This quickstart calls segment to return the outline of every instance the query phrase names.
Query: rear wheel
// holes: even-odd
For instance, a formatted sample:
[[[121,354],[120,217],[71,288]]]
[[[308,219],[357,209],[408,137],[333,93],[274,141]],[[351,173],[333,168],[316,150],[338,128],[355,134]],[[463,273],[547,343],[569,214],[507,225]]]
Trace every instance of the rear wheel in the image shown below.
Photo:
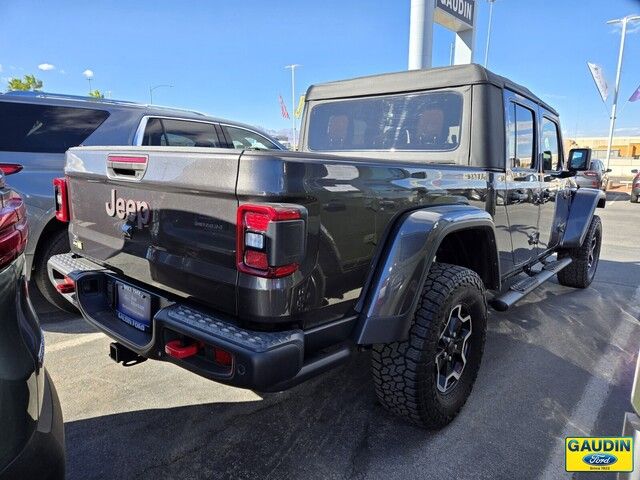
[[[599,260],[602,236],[602,227],[600,218],[594,214],[586,236],[581,246],[576,248],[564,250],[558,253],[558,259],[570,257],[573,262],[558,273],[558,280],[561,285],[579,288],[587,288],[592,282],[595,276]]]
[[[637,195],[632,194],[630,200],[633,203],[637,203],[638,201],[638,195],[636,194]]]
[[[427,428],[441,428],[450,422],[462,408],[470,394],[480,366],[486,333],[487,311],[483,283],[476,273],[466,268],[442,263],[434,263],[425,282],[407,341],[374,345],[372,355],[372,371],[377,398],[389,410]]]
[[[46,244],[42,246],[41,250],[38,254],[35,263],[34,281],[39,291],[47,301],[59,309],[72,313],[78,313],[77,309],[60,294],[55,288],[49,279],[47,269],[47,263],[50,257],[58,254],[70,252],[70,248],[67,229],[54,233],[45,240]]]

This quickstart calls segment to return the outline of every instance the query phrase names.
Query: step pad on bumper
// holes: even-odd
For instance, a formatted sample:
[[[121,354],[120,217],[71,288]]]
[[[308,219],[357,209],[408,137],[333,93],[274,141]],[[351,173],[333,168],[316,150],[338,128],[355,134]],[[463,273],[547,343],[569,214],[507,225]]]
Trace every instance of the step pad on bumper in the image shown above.
[[[276,332],[261,332],[242,329],[226,322],[218,320],[212,317],[200,312],[181,305],[176,304],[163,310],[163,314],[176,321],[190,326],[203,332],[239,345],[256,352],[263,352],[279,346],[280,345],[292,342],[295,338],[299,337],[299,330]]]
[[[64,277],[68,277],[72,272],[91,271],[103,270],[104,268],[88,260],[71,253],[65,253],[52,256],[47,263],[47,271],[50,282],[55,286],[66,282]],[[77,306],[75,299],[75,293],[59,293],[68,301]]]

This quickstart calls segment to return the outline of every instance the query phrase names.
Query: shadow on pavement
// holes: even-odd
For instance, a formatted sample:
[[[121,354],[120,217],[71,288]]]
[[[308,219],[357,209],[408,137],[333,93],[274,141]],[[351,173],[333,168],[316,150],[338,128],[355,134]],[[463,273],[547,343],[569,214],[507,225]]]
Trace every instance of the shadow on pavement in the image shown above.
[[[490,332],[483,367],[470,401],[456,420],[442,432],[430,432],[411,425],[385,412],[376,402],[369,376],[368,354],[361,354],[346,366],[288,392],[266,396],[262,401],[239,403],[221,403],[129,412],[66,423],[69,478],[245,478],[249,479],[278,478],[506,478],[518,472],[524,479],[522,467],[533,459],[543,470],[556,438],[562,431],[591,374],[543,348],[516,340],[507,335]],[[505,445],[501,440],[506,426],[528,432]],[[518,384],[518,396],[512,395],[514,377],[526,379]],[[619,387],[614,387],[610,394],[620,396]],[[487,379],[487,371],[502,373]],[[473,439],[491,439],[480,444]]]

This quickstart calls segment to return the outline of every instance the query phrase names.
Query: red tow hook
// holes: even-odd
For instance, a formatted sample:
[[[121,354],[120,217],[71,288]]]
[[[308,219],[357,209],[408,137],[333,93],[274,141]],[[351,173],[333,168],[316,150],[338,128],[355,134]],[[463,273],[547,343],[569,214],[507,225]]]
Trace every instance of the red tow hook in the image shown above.
[[[165,353],[172,357],[180,359],[188,358],[197,354],[200,347],[199,343],[194,343],[187,345],[183,345],[182,341],[178,339],[170,341],[165,344]]]
[[[63,282],[55,285],[56,290],[60,293],[63,294],[69,294],[75,292],[75,282],[70,278],[66,276],[65,275]]]

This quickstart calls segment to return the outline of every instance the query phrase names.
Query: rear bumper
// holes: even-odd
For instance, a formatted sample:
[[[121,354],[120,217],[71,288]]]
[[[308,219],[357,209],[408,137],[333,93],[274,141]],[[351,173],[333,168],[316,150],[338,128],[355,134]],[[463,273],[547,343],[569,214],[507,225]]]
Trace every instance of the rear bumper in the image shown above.
[[[36,430],[22,451],[8,466],[4,471],[0,472],[0,478],[35,478],[47,480],[63,480],[65,476],[65,459],[64,428],[61,408],[57,393],[49,376],[44,370],[41,374],[45,374],[43,402]]]
[[[89,262],[82,260],[92,269],[70,271],[66,273],[76,284],[75,301],[84,318],[117,342],[141,357],[171,362],[204,377],[233,386],[260,391],[274,391],[283,390],[341,363],[349,357],[352,349],[348,339],[357,318],[348,318],[311,330],[294,329],[264,332],[243,328],[236,319],[204,308],[148,286],[139,284]],[[151,297],[151,319],[149,327],[145,332],[121,320],[116,307],[118,291],[117,284],[127,285]],[[167,350],[167,343],[179,341],[184,345],[196,346],[197,352],[181,358]],[[50,269],[62,271],[65,259],[55,255],[49,262]],[[218,363],[217,350],[230,355],[231,361]]]

